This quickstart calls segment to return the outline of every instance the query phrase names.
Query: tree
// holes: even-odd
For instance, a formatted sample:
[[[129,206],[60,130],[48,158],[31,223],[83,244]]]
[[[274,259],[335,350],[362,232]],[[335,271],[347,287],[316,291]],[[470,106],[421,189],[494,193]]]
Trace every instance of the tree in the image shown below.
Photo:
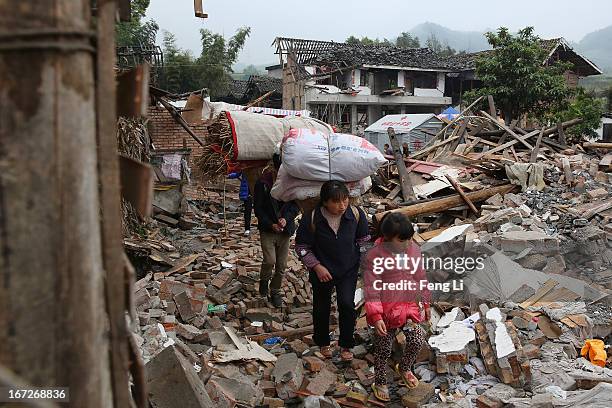
[[[402,32],[400,36],[396,39],[395,44],[397,47],[406,48],[420,48],[420,41],[418,37],[414,36],[407,32]]]
[[[143,21],[151,0],[131,0],[131,5],[132,17],[130,22],[120,22],[116,24],[116,40],[117,46],[138,46],[140,45],[151,46],[155,45],[156,36],[159,27],[154,20]]]
[[[577,118],[582,118],[583,122],[570,128],[566,131],[570,142],[578,142],[583,135],[591,136],[596,134],[593,131],[599,127],[604,108],[604,104],[602,100],[596,97],[593,92],[588,92],[582,88],[578,88],[570,91],[571,95],[571,99],[566,99],[557,106],[552,105],[550,110],[541,116],[540,121],[548,122],[553,124],[566,121]]]
[[[345,40],[346,44],[354,45],[373,46],[394,46],[395,44],[391,41],[385,38],[381,40],[377,38],[375,39],[371,39],[366,36],[360,39],[352,35]]]
[[[211,96],[218,96],[227,90],[229,82],[231,79],[230,74],[233,72],[232,67],[236,61],[241,50],[242,50],[251,30],[248,26],[239,29],[233,37],[227,42],[222,35],[214,33],[206,29],[201,29],[202,52],[196,63],[199,68],[200,82],[201,88],[208,88]]]
[[[444,56],[450,56],[456,54],[456,50],[450,47],[447,42],[443,43],[439,40],[435,34],[431,33],[426,42],[426,47],[431,49],[437,54]]]
[[[607,103],[606,104],[606,111],[611,114],[612,110],[612,86],[607,89],[606,94]]]
[[[202,43],[202,50],[200,56],[196,58],[188,51],[177,46],[174,35],[168,32],[164,33],[163,47],[164,51],[164,79],[163,88],[174,93],[183,93],[204,88],[208,88],[210,95],[214,97],[222,96],[227,89],[231,78],[232,68],[250,33],[250,27],[239,28],[236,34],[227,41],[223,36],[204,29],[200,31]]]
[[[194,57],[189,51],[180,49],[176,44],[175,36],[172,33],[165,31],[163,41],[164,63],[164,88],[169,91],[175,93],[182,93],[191,90],[201,89],[200,84],[197,65]]]
[[[242,71],[242,75],[239,77],[244,80],[248,80],[249,79],[251,75],[261,75],[263,74],[256,66],[251,64],[251,65],[246,66]]]
[[[485,53],[476,60],[476,76],[483,82],[483,87],[466,93],[464,98],[469,101],[473,100],[482,95],[492,95],[498,107],[502,110],[507,124],[522,114],[530,113],[536,116],[541,115],[559,102],[565,100],[569,94],[563,74],[570,66],[559,61],[544,65],[548,55],[540,45],[540,39],[533,34],[533,27],[528,27],[519,31],[516,35],[511,35],[506,27],[500,27],[496,33],[489,32],[485,34],[489,43],[493,48],[491,52]]]

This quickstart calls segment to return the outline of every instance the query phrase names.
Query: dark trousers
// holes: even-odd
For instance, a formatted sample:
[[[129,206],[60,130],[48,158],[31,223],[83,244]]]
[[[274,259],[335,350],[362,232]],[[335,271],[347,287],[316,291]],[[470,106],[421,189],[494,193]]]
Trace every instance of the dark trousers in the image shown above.
[[[352,348],[354,345],[354,334],[356,319],[356,314],[354,308],[354,298],[356,289],[357,277],[357,271],[348,274],[340,279],[335,278],[329,282],[321,282],[313,271],[310,274],[310,281],[312,285],[313,293],[313,320],[314,332],[313,339],[316,345],[321,347],[330,345],[329,327],[329,323],[331,311],[331,303],[333,290],[336,290],[337,305],[339,314],[339,325],[340,331],[339,346],[343,348]]]
[[[253,199],[251,195],[249,195],[247,199],[243,202],[244,204],[244,223],[245,231],[250,230],[253,204]]]

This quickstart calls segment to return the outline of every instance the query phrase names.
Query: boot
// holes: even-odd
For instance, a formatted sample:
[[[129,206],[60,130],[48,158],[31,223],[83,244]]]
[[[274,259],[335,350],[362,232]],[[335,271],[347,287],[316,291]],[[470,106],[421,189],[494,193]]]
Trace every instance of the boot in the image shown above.
[[[266,280],[260,280],[259,285],[259,292],[260,296],[265,297],[267,297],[269,292],[269,286],[268,288],[269,282]]]
[[[275,308],[281,308],[282,306],[282,298],[280,294],[278,293],[272,293],[270,297],[270,300],[272,304]]]

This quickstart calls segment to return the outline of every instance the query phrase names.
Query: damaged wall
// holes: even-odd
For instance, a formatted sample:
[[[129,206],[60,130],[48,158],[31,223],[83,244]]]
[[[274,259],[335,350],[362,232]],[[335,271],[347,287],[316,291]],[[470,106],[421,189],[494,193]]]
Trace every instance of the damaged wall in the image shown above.
[[[162,107],[151,106],[149,109],[150,137],[156,149],[182,149],[186,147],[191,150],[191,154],[189,158],[189,165],[192,170],[191,179],[191,183],[185,186],[183,190],[188,199],[197,200],[205,199],[202,190],[203,186],[199,179],[196,166],[193,165],[195,159],[201,156],[203,149],[172,117],[168,111]],[[202,139],[209,135],[205,124],[193,124],[191,127],[198,137]]]

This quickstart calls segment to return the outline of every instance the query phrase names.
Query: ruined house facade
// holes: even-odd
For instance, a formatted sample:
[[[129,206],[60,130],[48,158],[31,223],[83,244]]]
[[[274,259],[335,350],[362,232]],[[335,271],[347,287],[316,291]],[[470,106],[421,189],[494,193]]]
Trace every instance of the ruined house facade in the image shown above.
[[[282,80],[282,109],[310,110],[314,116],[352,134],[362,134],[365,128],[388,114],[440,113],[446,106],[460,104],[464,91],[482,86],[475,73],[476,59],[489,51],[443,57],[426,48],[407,49],[389,46],[372,46],[278,37],[275,41],[280,64],[267,67],[269,75]],[[573,50],[563,38],[542,41],[542,46],[548,54],[545,64],[558,60],[572,63],[573,69],[565,73],[568,86],[576,88],[579,78],[603,73],[593,63]]]
[[[343,43],[285,38],[276,38],[276,45],[281,65],[269,67],[269,75],[282,76],[283,92],[283,108],[297,110],[308,109],[316,117],[352,133],[358,133],[387,114],[422,113],[439,113],[453,101],[445,95],[446,74],[453,71],[446,58],[441,58],[428,48],[410,49],[391,47],[353,45]]]

